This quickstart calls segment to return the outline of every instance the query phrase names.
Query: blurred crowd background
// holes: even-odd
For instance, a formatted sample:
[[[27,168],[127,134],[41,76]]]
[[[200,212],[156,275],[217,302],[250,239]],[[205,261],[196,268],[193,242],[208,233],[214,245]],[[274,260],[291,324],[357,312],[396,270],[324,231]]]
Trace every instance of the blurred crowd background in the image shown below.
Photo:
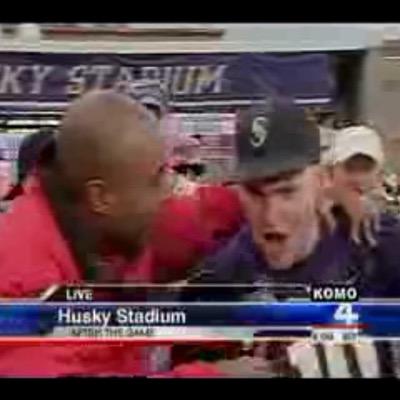
[[[229,171],[233,162],[233,134],[235,130],[235,114],[244,106],[258,101],[267,93],[293,97],[300,108],[304,107],[320,126],[323,151],[332,145],[337,131],[349,126],[362,124],[373,127],[380,135],[385,147],[384,184],[387,206],[396,212],[400,211],[399,186],[400,116],[396,110],[400,95],[400,71],[397,66],[400,55],[400,24],[121,24],[82,23],[78,24],[0,24],[0,194],[3,198],[18,177],[17,162],[19,146],[24,137],[44,129],[56,130],[65,108],[72,99],[89,90],[98,87],[111,87],[156,104],[161,103],[167,112],[163,122],[163,128],[171,150],[171,164],[190,181],[210,181],[218,179]]]

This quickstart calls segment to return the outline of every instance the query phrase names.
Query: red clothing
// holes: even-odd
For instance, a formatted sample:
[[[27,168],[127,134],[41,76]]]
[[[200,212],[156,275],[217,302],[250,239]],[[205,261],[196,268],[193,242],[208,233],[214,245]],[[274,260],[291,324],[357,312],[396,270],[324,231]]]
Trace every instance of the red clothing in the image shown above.
[[[164,377],[177,378],[208,378],[219,377],[221,378],[226,377],[226,374],[222,373],[216,366],[211,363],[201,362],[194,362],[189,364],[183,364],[177,367],[172,371],[168,373],[163,375]]]
[[[238,231],[243,221],[243,215],[241,206],[237,195],[235,191],[226,187],[220,186],[200,186],[197,191],[202,223],[209,235],[215,243],[221,240],[223,241],[230,237]]]
[[[15,199],[9,212],[0,217],[0,297],[24,297],[35,296],[53,284],[80,283],[83,278],[71,255],[67,244],[62,236],[52,215],[50,207],[40,185],[36,179],[21,196]],[[227,189],[211,188],[200,189],[195,197],[171,199],[162,207],[158,221],[158,237],[146,251],[135,268],[126,267],[125,272],[125,281],[151,281],[153,277],[152,267],[163,265],[159,270],[166,274],[168,278],[184,274],[188,268],[192,266],[192,261],[213,248],[216,242],[213,235],[218,229],[228,234],[237,229],[237,225],[240,221],[240,212],[236,198]],[[70,345],[62,345],[20,346],[19,345],[0,345],[0,376],[38,376],[43,377],[67,375],[124,375],[149,374],[145,348],[131,345],[115,345],[97,344],[88,346]],[[169,376],[213,376],[212,368],[205,368],[194,363],[188,370],[186,366],[173,371]],[[218,216],[218,209],[222,212]]]
[[[15,199],[9,212],[0,217],[0,297],[25,297],[36,296],[53,284],[61,284],[82,282],[82,276],[72,257],[65,241],[61,235],[54,219],[48,202],[37,180],[24,194]],[[129,345],[111,345],[99,344],[87,346],[71,345],[61,345],[20,346],[19,345],[0,345],[0,376],[38,376],[83,375],[119,375],[144,373],[143,349]],[[126,277],[138,279],[137,272],[126,267]],[[141,271],[146,275],[150,272],[145,269]]]
[[[200,186],[193,195],[187,195],[171,197],[164,202],[155,220],[151,242],[149,248],[153,256],[152,260],[157,279],[161,281],[168,281],[184,279],[189,268],[191,268],[207,254],[215,250],[224,240],[237,232],[242,222],[242,214],[240,204],[235,192],[227,187],[211,186]]]

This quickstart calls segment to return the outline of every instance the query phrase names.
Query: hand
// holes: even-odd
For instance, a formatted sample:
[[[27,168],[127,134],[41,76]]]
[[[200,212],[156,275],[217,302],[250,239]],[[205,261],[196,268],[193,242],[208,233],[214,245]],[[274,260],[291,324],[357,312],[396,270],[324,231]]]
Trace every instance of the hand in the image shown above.
[[[361,236],[363,235],[371,247],[376,245],[375,233],[379,230],[379,218],[381,202],[381,198],[378,191],[361,194],[359,192],[346,189],[341,189],[335,188],[333,192],[331,193],[335,204],[337,204],[341,206],[351,220],[351,229],[350,233],[351,237],[357,244],[361,244]]]

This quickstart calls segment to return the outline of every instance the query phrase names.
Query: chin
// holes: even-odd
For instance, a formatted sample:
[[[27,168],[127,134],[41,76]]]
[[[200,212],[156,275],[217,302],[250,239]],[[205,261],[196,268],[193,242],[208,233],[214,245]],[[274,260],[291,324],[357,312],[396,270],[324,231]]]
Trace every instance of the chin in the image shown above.
[[[288,257],[287,255],[283,255],[281,256],[276,254],[274,255],[264,252],[265,258],[267,262],[271,269],[280,270],[287,270],[291,268],[294,264],[294,258],[292,257]]]
[[[278,270],[288,270],[292,268],[293,267],[293,263],[292,262],[274,261],[270,261],[268,262],[271,269]]]

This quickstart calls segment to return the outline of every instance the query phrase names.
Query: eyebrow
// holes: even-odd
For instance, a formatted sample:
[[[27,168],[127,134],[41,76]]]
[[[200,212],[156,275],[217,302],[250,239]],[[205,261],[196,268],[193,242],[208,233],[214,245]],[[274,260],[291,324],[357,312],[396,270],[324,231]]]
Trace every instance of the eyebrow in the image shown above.
[[[256,181],[247,183],[249,184],[247,185],[258,184],[274,184],[282,181],[286,181],[294,178],[301,174],[304,171],[302,170],[296,169],[298,170],[293,170],[282,173],[266,178]]]

